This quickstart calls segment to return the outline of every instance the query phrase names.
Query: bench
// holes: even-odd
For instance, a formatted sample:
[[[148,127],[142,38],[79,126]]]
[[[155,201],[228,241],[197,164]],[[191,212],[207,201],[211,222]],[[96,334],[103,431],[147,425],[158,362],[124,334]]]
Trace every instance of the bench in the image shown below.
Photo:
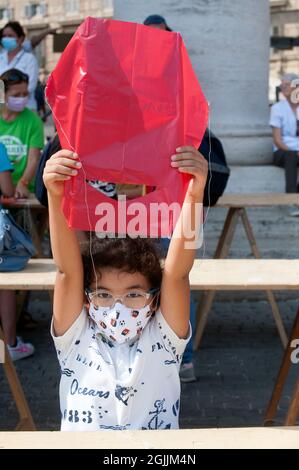
[[[247,260],[225,259],[207,259],[203,260],[197,259],[190,274],[190,284],[192,290],[203,291],[232,291],[251,290],[294,290],[299,291],[299,260],[269,260],[253,259]],[[52,259],[32,259],[23,271],[12,273],[0,273],[0,289],[53,291],[55,282],[56,268]],[[4,369],[20,415],[20,420],[17,429],[28,430],[35,429],[31,414],[12,362],[6,350],[6,360],[4,364]],[[0,339],[3,336],[0,328]]]
[[[299,290],[299,260],[295,260],[237,259],[196,259],[190,274],[190,285],[192,290],[216,290],[220,291],[261,290],[269,289],[276,290]],[[54,289],[56,269],[53,259],[31,259],[24,270],[11,273],[0,273],[0,289],[23,290],[43,290],[50,291]]]
[[[260,259],[261,257],[247,211],[248,208],[257,208],[279,206],[294,206],[299,207],[299,194],[271,193],[263,193],[235,194],[225,193],[218,201],[216,207],[229,209],[228,210],[223,227],[213,259],[224,259],[228,257],[237,224],[241,221],[253,255],[256,259]],[[194,341],[194,348],[198,349],[209,313],[215,296],[215,290],[210,289],[209,291],[204,293],[202,301],[198,307],[197,316],[199,320]],[[272,311],[283,346],[287,346],[288,339],[273,292],[265,286],[266,295]]]

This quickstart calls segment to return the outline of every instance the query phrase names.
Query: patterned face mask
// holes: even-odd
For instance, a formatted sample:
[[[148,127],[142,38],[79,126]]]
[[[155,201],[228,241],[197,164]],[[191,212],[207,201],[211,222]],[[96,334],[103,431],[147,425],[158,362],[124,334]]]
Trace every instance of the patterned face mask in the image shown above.
[[[98,307],[90,303],[89,313],[90,317],[94,320],[101,332],[108,339],[119,344],[122,344],[131,340],[140,335],[146,326],[152,314],[151,306],[147,305],[140,309],[133,309],[126,307],[121,302],[116,302],[113,308],[102,307]]]

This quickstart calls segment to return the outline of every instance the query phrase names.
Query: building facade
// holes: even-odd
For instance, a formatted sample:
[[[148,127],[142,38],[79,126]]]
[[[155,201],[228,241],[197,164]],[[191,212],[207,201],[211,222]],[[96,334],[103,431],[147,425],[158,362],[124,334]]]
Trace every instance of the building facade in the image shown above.
[[[10,20],[16,20],[20,22],[25,29],[29,37],[40,33],[47,28],[58,28],[58,32],[73,33],[81,22],[88,16],[99,17],[113,17],[113,0],[32,0],[0,0],[0,29]],[[49,35],[36,49],[35,53],[39,62],[41,74],[41,79],[46,78],[55,66],[61,54],[53,53],[53,36]]]
[[[268,82],[269,76],[269,45],[270,15],[269,0],[150,0],[114,0],[114,17],[120,20],[142,22],[146,16],[156,13],[164,15],[171,29],[181,33],[187,47],[194,68],[210,105],[210,128],[222,139],[230,165],[261,165],[272,162],[272,152],[269,122]]]
[[[270,0],[271,14],[271,32],[272,36],[299,37],[299,0]],[[279,85],[280,79],[283,74],[291,72],[299,74],[299,47],[294,47],[293,49],[287,50],[280,50],[272,48],[270,56],[270,80],[269,93],[270,101],[274,102],[276,98],[276,86]]]

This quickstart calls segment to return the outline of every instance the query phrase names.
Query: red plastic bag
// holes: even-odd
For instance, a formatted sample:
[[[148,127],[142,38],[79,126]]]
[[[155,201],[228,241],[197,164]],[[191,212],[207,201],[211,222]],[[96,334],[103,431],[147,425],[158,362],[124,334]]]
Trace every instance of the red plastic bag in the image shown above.
[[[189,59],[185,46],[179,33],[167,32],[137,24],[89,17],[79,27],[61,57],[47,84],[46,97],[51,108],[62,147],[77,152],[83,165],[77,176],[65,184],[63,208],[70,227],[83,230],[111,232],[118,233],[134,233],[148,235],[171,235],[176,217],[156,216],[156,206],[164,202],[168,207],[175,203],[182,204],[189,178],[170,166],[170,158],[179,145],[193,145],[198,148],[207,125],[208,107]],[[86,180],[98,180],[111,182],[155,186],[155,191],[137,199],[120,203],[105,196],[88,184]],[[138,212],[141,201],[144,207],[140,219]],[[110,210],[109,218],[105,210]]]

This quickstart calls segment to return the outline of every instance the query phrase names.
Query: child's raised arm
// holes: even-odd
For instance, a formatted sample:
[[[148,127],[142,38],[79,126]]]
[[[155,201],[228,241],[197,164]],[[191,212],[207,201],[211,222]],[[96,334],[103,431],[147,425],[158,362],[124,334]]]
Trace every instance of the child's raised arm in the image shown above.
[[[77,161],[78,156],[72,152],[67,150],[61,150],[53,155],[48,161],[44,170],[43,179],[48,192],[49,218],[51,244],[54,260],[58,268],[55,285],[54,298],[54,329],[57,336],[63,335],[70,327],[79,315],[82,309],[84,296],[83,283],[83,273],[82,260],[78,242],[75,232],[68,227],[61,206],[64,188],[64,182],[77,174],[77,169],[81,167],[81,163]]]
[[[208,169],[207,161],[204,158],[194,147],[182,147],[177,149],[177,154],[173,156],[171,166],[181,172],[193,175],[188,188],[179,218],[176,225],[170,244],[164,267],[161,291],[161,311],[166,321],[176,334],[181,338],[186,338],[188,332],[190,305],[190,296],[189,273],[193,265],[196,250],[200,236],[203,213],[203,198]]]

